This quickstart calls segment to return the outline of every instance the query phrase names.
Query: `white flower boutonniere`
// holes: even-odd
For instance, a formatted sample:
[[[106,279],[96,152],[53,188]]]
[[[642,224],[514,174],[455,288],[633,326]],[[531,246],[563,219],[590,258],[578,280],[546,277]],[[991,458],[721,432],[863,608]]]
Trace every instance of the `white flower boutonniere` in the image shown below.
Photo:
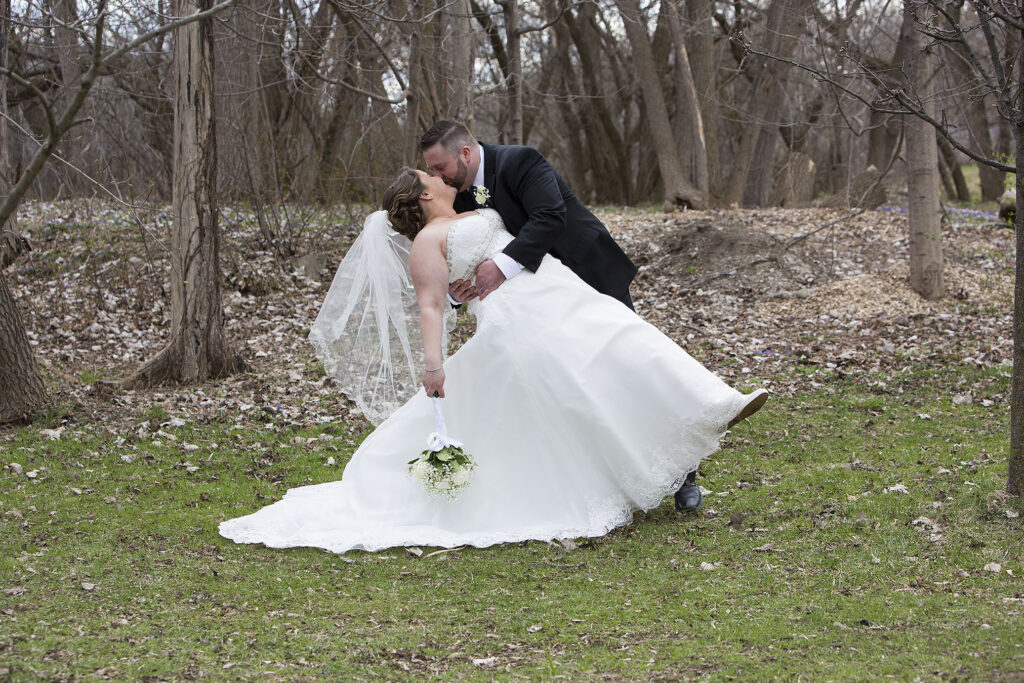
[[[490,200],[490,192],[487,187],[483,185],[478,185],[474,193],[474,198],[478,206],[482,207],[486,207]]]

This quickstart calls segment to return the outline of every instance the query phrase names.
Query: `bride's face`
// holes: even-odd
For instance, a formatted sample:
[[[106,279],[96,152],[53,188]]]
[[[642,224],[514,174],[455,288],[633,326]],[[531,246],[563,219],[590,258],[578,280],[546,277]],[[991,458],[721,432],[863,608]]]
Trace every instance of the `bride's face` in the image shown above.
[[[439,201],[444,205],[453,205],[456,193],[456,189],[447,185],[442,177],[438,176],[432,176],[422,171],[416,171],[424,188],[421,194],[421,200],[424,199],[424,194],[429,195],[435,201]]]

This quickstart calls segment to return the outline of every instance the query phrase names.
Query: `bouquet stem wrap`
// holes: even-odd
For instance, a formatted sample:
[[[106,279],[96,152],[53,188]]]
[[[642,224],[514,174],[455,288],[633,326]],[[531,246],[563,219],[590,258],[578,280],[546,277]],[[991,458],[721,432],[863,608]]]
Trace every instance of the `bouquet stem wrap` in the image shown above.
[[[440,451],[449,446],[456,448],[462,448],[463,444],[461,441],[447,436],[447,430],[442,408],[442,399],[436,397],[432,399],[434,412],[435,426],[435,431],[430,434],[427,439],[427,445],[428,449],[434,452]]]
[[[447,430],[442,408],[442,398],[433,398],[435,429],[427,438],[427,449],[422,452],[421,456],[409,462],[409,474],[415,479],[421,482],[428,494],[454,501],[462,489],[469,484],[470,476],[476,465],[472,457],[464,451],[462,442],[447,435]]]

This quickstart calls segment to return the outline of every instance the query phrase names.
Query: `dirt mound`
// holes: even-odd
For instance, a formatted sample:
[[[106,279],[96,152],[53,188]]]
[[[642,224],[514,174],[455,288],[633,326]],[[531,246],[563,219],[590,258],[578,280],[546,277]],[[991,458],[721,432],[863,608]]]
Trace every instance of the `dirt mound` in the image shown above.
[[[651,266],[659,275],[672,278],[690,290],[712,287],[716,290],[740,294],[757,293],[765,295],[802,288],[814,280],[814,267],[799,249],[787,248],[789,242],[760,229],[732,220],[701,219],[678,221],[662,240]]]

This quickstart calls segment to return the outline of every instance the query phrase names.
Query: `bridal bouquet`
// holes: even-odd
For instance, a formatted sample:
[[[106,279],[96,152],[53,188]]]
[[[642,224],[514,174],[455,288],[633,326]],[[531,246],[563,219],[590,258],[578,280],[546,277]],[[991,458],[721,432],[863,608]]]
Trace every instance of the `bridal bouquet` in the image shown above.
[[[409,472],[411,477],[423,485],[428,494],[450,500],[456,500],[461,490],[467,486],[476,464],[471,455],[465,452],[460,441],[447,436],[444,420],[441,411],[441,399],[434,397],[435,431],[428,436],[428,448],[422,452],[421,456],[409,462]]]

